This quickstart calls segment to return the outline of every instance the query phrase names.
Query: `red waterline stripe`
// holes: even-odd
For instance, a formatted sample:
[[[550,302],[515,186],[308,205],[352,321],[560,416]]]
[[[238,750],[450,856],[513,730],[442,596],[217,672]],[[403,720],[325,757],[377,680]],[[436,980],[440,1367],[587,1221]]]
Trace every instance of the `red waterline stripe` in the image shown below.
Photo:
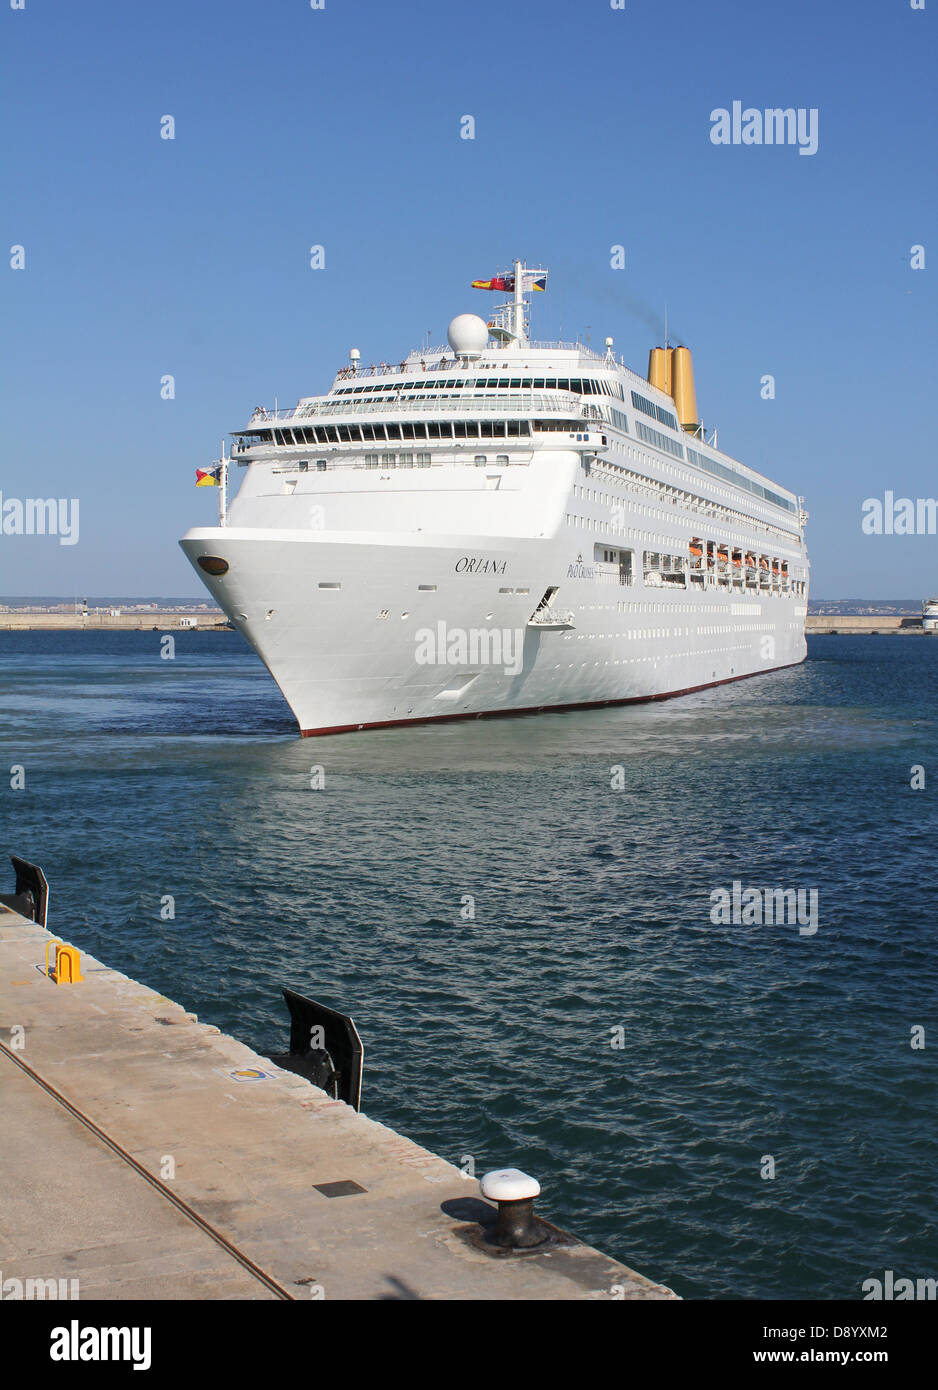
[[[642,696],[531,707],[448,714],[325,727],[300,731],[303,738],[386,728],[394,728],[441,722],[531,715],[549,712],[568,712],[643,703],[680,697],[691,693],[790,668],[802,664],[803,660],[710,682],[684,689]]]

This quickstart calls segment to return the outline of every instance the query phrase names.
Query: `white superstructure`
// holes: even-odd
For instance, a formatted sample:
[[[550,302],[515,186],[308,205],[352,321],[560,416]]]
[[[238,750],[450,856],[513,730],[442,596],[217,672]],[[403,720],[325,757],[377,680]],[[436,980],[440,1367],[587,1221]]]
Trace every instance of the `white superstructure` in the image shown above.
[[[923,602],[923,629],[927,632],[938,632],[938,597],[926,598]]]
[[[801,498],[722,453],[697,420],[689,353],[683,348],[652,351],[652,384],[616,359],[610,338],[602,355],[579,343],[541,343],[528,340],[526,290],[547,276],[516,263],[513,274],[493,283],[514,293],[488,323],[469,313],[452,320],[448,348],[413,352],[401,363],[363,366],[355,349],[326,395],[302,399],[292,411],[257,410],[216,472],[222,487],[220,525],[191,529],[180,543],[217,602],[260,655],[307,735],[437,719],[656,699],[802,662],[808,571]],[[237,495],[227,504],[228,467],[245,469]]]

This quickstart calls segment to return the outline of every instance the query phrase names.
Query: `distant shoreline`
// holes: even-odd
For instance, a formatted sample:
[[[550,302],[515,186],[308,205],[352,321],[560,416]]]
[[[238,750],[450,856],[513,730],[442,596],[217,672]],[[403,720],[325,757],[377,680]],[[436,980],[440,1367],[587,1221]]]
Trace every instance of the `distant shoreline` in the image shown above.
[[[0,631],[144,631],[161,630],[211,632],[234,631],[222,613],[196,614],[168,610],[152,611],[115,615],[99,613],[80,614],[21,612],[0,612]]]

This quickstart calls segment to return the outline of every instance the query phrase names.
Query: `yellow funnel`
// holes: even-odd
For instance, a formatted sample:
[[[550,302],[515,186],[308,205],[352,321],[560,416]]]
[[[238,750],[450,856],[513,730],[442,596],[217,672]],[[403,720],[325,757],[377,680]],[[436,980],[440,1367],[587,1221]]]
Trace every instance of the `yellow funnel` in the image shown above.
[[[667,349],[655,347],[650,350],[649,358],[648,379],[650,384],[666,393],[671,395],[671,356]]]
[[[678,419],[683,429],[692,431],[697,429],[698,419],[691,350],[681,346],[671,350],[671,380],[670,393],[674,400]]]

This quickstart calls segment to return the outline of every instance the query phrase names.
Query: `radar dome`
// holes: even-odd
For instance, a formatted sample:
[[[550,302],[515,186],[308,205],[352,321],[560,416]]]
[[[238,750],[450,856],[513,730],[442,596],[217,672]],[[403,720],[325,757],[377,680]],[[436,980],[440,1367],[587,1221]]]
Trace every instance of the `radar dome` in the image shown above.
[[[471,357],[479,357],[486,348],[489,332],[487,325],[482,318],[474,314],[465,313],[457,316],[450,322],[448,329],[448,341],[456,356]]]

